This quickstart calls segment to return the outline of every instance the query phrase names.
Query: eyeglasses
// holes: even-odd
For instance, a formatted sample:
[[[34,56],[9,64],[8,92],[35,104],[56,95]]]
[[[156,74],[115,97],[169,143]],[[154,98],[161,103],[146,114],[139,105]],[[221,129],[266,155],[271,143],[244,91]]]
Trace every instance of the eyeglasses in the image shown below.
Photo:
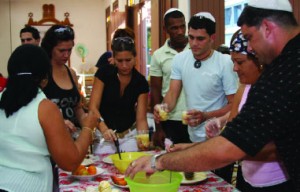
[[[201,67],[201,61],[200,60],[196,60],[194,63],[194,67],[197,69]]]
[[[58,37],[62,38],[66,38],[68,36],[74,36],[74,34],[73,30],[69,27],[65,26],[67,27],[61,27],[54,30],[54,32]]]
[[[112,45],[121,43],[124,42],[122,43],[134,44],[134,40],[132,38],[128,37],[118,37],[114,39],[113,40]]]

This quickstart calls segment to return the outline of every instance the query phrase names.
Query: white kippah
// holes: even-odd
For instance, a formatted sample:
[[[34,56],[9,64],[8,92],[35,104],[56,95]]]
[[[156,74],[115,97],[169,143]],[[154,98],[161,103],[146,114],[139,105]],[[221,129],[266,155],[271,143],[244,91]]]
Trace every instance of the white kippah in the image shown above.
[[[252,7],[264,9],[277,10],[291,12],[293,12],[292,7],[289,1],[290,0],[249,0],[248,5]]]
[[[211,13],[207,12],[200,12],[194,15],[195,16],[199,16],[200,17],[201,16],[211,20],[211,21],[215,22],[215,19]]]
[[[177,8],[171,8],[169,9],[165,12],[163,19],[164,18],[165,18],[166,15],[172,12],[177,11],[181,12],[182,13],[182,11],[181,11]]]

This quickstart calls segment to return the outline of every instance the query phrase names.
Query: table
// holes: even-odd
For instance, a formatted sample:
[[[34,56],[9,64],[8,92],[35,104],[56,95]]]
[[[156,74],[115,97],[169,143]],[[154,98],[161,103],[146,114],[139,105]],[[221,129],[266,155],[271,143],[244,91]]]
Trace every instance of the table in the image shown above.
[[[105,154],[103,155],[95,155],[93,159],[96,166],[101,168],[105,170],[105,172],[91,180],[87,181],[77,180],[72,177],[69,172],[64,171],[59,168],[59,192],[80,192],[85,191],[87,186],[98,186],[100,181],[106,180],[111,182],[110,176],[113,175],[118,174],[118,170],[111,164],[105,163],[101,160],[110,154]],[[237,192],[238,190],[218,176],[213,173],[209,171],[210,172],[206,172],[207,176],[206,180],[196,184],[192,185],[181,185],[178,192]],[[123,189],[119,188],[120,191],[124,192],[128,192],[130,189]]]

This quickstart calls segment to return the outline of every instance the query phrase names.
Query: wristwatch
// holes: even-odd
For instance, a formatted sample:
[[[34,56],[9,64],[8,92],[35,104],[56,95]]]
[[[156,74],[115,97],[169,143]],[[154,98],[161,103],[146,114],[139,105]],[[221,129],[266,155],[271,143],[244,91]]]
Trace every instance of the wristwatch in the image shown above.
[[[101,117],[99,117],[98,120],[98,124],[105,121],[104,120],[102,117]]]
[[[151,158],[151,168],[158,171],[162,171],[164,170],[160,170],[156,168],[156,161],[159,157],[163,155],[164,154],[155,154],[157,155],[153,155]]]

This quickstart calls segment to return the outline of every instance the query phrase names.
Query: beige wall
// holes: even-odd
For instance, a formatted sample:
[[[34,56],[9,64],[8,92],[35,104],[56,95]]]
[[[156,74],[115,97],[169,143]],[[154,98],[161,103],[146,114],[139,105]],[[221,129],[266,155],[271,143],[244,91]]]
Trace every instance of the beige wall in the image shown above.
[[[28,13],[31,12],[34,14],[33,19],[36,21],[42,19],[42,4],[55,4],[56,19],[60,20],[64,20],[64,13],[69,11],[70,15],[69,19],[73,25],[74,23],[75,37],[75,43],[80,43],[85,44],[89,51],[89,53],[86,59],[86,65],[94,66],[101,54],[106,51],[105,8],[104,8],[107,4],[108,0],[90,0],[86,1],[78,0],[23,0],[0,0],[0,21],[1,25],[0,36],[0,72],[6,76],[7,74],[6,67],[8,59],[11,53],[16,47],[20,45],[19,32],[28,21]],[[71,66],[79,71],[82,67],[81,60],[76,54],[74,50],[71,56]]]
[[[11,47],[10,38],[11,40],[10,33],[10,26],[9,17],[8,0],[0,0],[0,21],[1,25],[0,36],[0,73],[1,73],[6,76],[7,72],[6,67],[9,56],[11,52]]]

